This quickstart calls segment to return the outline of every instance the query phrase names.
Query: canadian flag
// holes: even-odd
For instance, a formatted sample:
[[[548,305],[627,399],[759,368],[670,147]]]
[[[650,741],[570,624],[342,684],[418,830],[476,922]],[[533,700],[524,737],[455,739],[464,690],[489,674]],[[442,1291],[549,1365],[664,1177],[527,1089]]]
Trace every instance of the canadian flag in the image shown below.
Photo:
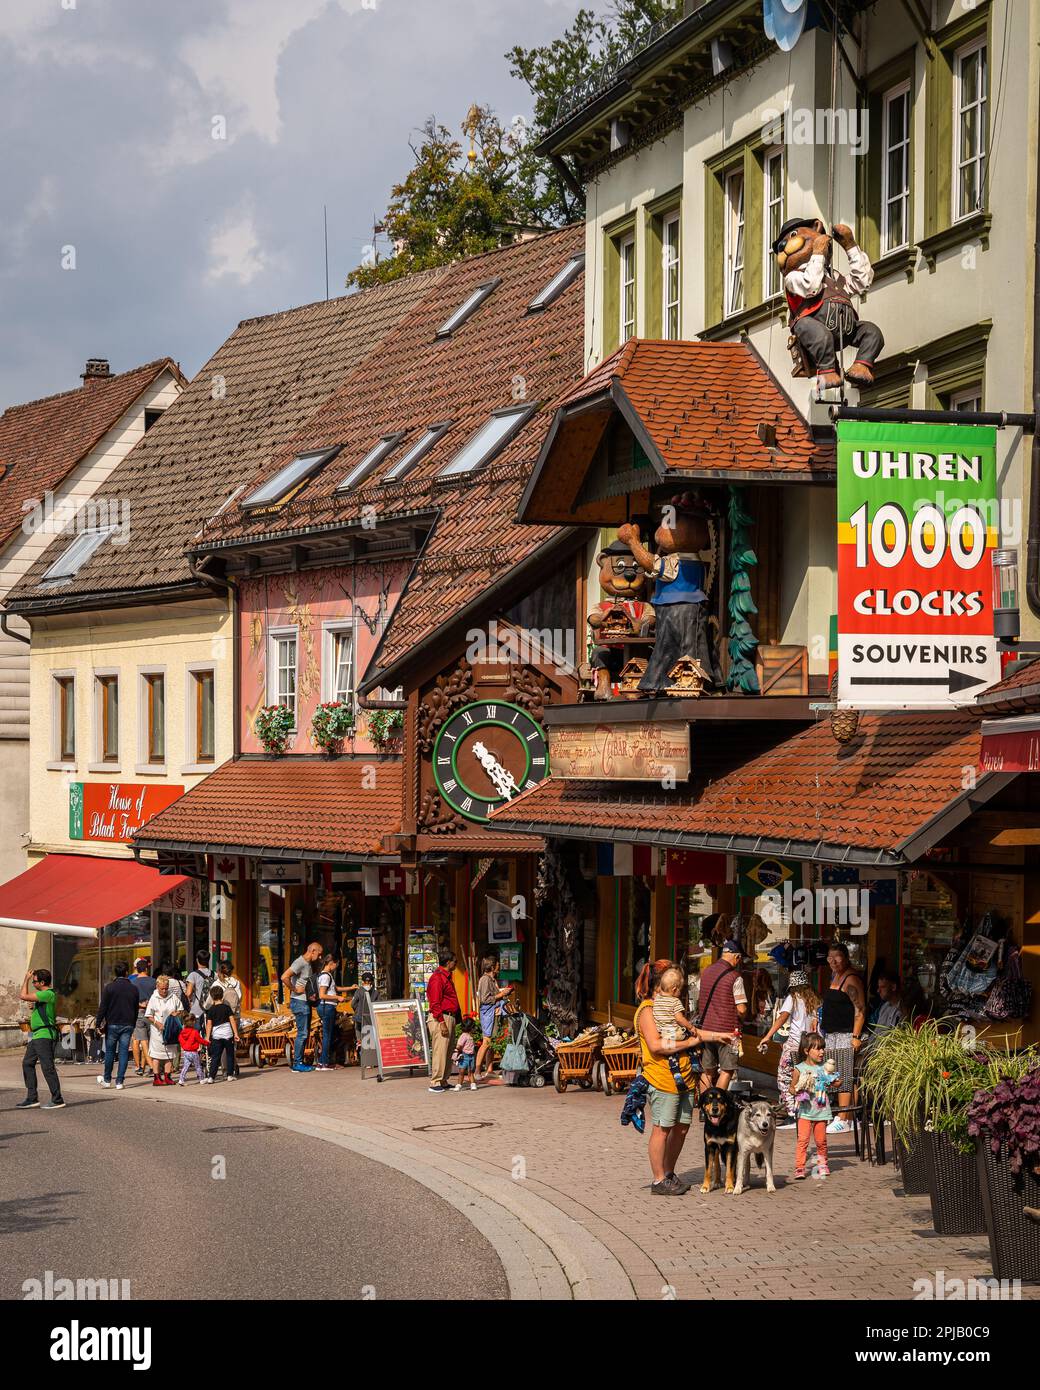
[[[411,881],[413,876],[411,871],[403,869],[398,865],[365,865],[362,870],[363,888],[365,896],[403,896],[414,891]]]
[[[212,882],[218,881],[231,882],[244,881],[251,878],[250,867],[250,861],[243,856],[225,855],[208,855],[207,860],[207,877]]]

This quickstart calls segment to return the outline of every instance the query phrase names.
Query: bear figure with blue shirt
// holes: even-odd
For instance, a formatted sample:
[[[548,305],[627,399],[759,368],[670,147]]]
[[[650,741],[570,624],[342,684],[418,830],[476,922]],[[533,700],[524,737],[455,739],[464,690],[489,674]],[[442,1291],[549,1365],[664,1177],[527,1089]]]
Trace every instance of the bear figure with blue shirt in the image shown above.
[[[628,545],[641,567],[654,582],[651,600],[655,616],[655,644],[639,686],[640,691],[650,695],[664,693],[672,683],[669,675],[683,657],[695,659],[708,675],[710,684],[721,688],[722,680],[708,623],[707,574],[713,556],[709,511],[693,494],[687,493],[674,497],[662,507],[662,517],[654,536],[656,554],[643,546],[637,526],[628,523],[619,528],[618,538]]]

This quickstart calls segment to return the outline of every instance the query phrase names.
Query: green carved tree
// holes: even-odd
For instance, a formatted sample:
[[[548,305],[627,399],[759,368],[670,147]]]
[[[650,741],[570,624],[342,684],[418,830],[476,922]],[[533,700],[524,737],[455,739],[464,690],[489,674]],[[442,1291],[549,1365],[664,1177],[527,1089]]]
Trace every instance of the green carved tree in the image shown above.
[[[752,597],[750,571],[759,562],[750,544],[752,519],[745,509],[742,489],[730,484],[728,509],[729,544],[728,649],[730,658],[727,685],[730,690],[756,695],[761,691],[753,658],[759,642],[748,619],[758,611]]]

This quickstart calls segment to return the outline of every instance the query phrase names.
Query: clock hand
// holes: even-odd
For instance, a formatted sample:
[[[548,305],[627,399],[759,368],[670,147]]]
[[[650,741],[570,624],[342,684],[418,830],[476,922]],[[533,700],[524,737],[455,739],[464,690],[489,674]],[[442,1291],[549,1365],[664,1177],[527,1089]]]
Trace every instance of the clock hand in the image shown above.
[[[481,741],[476,741],[472,746],[475,755],[484,768],[499,794],[508,800],[518,789],[511,773],[501,765]]]

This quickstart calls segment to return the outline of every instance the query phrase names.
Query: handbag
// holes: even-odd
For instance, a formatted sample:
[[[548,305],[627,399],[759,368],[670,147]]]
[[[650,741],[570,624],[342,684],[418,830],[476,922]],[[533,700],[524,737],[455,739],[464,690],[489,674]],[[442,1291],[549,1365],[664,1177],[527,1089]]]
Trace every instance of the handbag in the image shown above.
[[[1014,947],[1009,953],[1005,972],[998,978],[987,997],[984,1008],[985,1016],[995,1022],[1029,1017],[1032,1003],[1032,984],[1021,975],[1020,951]]]
[[[500,1068],[502,1072],[526,1073],[530,1068],[526,1049],[523,1044],[526,1036],[527,1028],[526,1019],[522,1019],[517,1031],[517,1036],[506,1045],[501,1058]]]

